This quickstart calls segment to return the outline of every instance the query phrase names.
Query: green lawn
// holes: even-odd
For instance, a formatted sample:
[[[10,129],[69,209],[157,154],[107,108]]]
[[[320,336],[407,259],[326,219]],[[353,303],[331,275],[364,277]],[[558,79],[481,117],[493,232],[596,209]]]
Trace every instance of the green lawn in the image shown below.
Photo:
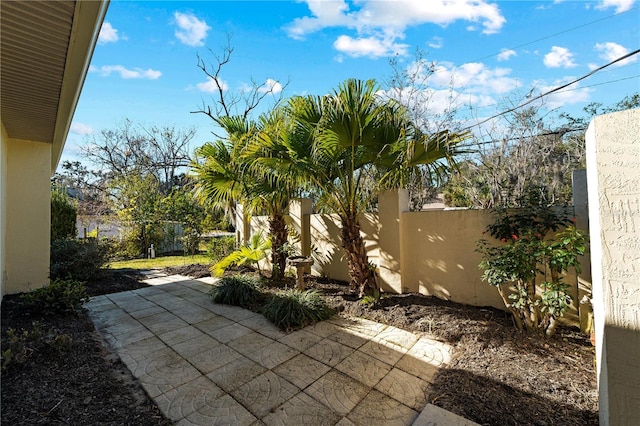
[[[211,259],[206,255],[199,254],[201,255],[187,256],[165,256],[152,259],[138,259],[123,261],[111,262],[108,266],[112,269],[159,269],[167,267],[188,265],[193,264],[211,265]]]

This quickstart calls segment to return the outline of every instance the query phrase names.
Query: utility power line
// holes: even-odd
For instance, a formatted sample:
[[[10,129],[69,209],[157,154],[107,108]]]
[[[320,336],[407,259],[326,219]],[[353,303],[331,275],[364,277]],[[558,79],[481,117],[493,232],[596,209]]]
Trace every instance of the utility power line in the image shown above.
[[[571,133],[581,131],[586,131],[587,127],[580,127],[578,128],[568,129],[564,128],[554,131],[547,132],[529,136],[526,136],[526,138],[535,138],[539,137],[559,135],[563,135],[567,133]],[[470,147],[474,147],[480,145],[492,144],[505,142],[509,142],[522,139],[525,137],[519,136],[517,137],[508,138],[504,139],[494,140],[481,141],[467,144],[462,144],[458,146],[465,148]]]
[[[592,87],[602,86],[603,85],[615,83],[627,80],[639,78],[640,74],[636,74],[631,76],[619,78],[620,79],[610,80],[606,81],[589,85],[582,86],[574,88],[570,88],[563,90],[558,91],[557,93],[563,93],[580,90]],[[491,108],[501,105],[496,103],[485,105],[473,107],[474,110],[479,110],[484,109]]]
[[[517,106],[496,114],[463,129],[463,131],[469,130],[474,127],[479,126],[489,121],[501,116],[517,110],[537,100],[563,89],[589,77],[594,74],[614,64],[637,54],[640,53],[640,49],[626,54],[604,65],[599,67],[584,75],[567,83],[547,91],[539,95],[533,97],[527,101]]]

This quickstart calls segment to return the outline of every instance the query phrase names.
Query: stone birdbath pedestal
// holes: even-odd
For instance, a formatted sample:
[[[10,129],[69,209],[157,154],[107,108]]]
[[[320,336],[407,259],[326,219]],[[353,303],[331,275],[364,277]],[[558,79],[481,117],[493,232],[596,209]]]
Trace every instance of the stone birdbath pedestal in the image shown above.
[[[305,285],[303,276],[304,272],[304,269],[314,264],[313,258],[304,256],[293,256],[287,258],[287,264],[296,268],[297,272],[297,281],[296,288],[299,290],[305,290]]]

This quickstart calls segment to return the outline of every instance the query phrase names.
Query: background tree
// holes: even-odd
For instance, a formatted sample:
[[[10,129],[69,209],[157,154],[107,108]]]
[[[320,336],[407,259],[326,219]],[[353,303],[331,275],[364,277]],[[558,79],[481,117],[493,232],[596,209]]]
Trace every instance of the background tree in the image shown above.
[[[174,187],[171,193],[161,200],[161,209],[167,221],[178,221],[182,224],[183,234],[182,240],[185,253],[197,254],[202,235],[206,228],[205,220],[207,216],[206,210],[197,200],[192,192],[183,188],[178,187]]]
[[[91,216],[109,214],[109,207],[106,198],[106,190],[105,186],[106,180],[103,174],[100,170],[92,170],[79,161],[71,161],[65,160],[61,165],[60,169],[55,173],[51,180],[53,187],[66,190],[75,200],[78,216]]]
[[[390,58],[389,63],[391,70],[390,74],[384,83],[384,95],[395,100],[405,108],[412,123],[425,134],[435,134],[446,130],[458,133],[462,127],[460,112],[462,105],[459,94],[454,88],[452,83],[447,87],[443,88],[438,84],[433,82],[433,77],[438,67],[437,62],[428,60],[424,51],[419,48],[415,51],[413,59],[409,64],[394,57]],[[403,183],[403,188],[408,190],[411,210],[421,210],[423,205],[433,200],[437,197],[443,183],[440,179],[435,179],[428,167],[419,165],[410,169],[410,173]]]
[[[162,206],[163,195],[160,189],[160,184],[153,175],[133,174],[112,181],[116,189],[117,196],[112,199],[113,208],[121,222],[128,229],[124,236],[126,254],[131,257],[146,256],[148,248],[153,244],[158,249],[164,238],[164,216]]]
[[[132,121],[125,119],[114,128],[101,130],[98,134],[92,135],[87,144],[82,147],[83,156],[91,163],[104,172],[106,179],[117,180],[135,173],[145,175],[153,175],[161,184],[160,189],[167,195],[180,180],[180,175],[184,174],[184,169],[190,162],[190,143],[194,137],[196,132],[194,128],[179,129],[169,126],[160,127],[135,125]]]
[[[74,204],[69,198],[65,189],[53,189],[51,193],[51,241],[70,238],[75,238],[77,234],[76,223],[77,210]]]
[[[537,192],[541,203],[567,205],[572,203],[572,171],[585,167],[585,130],[592,118],[596,115],[640,106],[640,95],[634,94],[606,109],[600,104],[591,104],[584,108],[584,116],[576,118],[565,113],[554,119],[541,107],[529,107],[504,116],[493,128],[482,135],[484,140],[476,142],[475,154],[468,157],[464,164],[451,178],[445,188],[445,201],[452,206],[488,208],[497,207],[522,207],[519,201],[524,200],[533,192]]]
[[[92,189],[102,192],[111,212],[115,212],[121,222],[129,228],[125,235],[126,253],[131,256],[145,255],[151,244],[158,246],[164,238],[165,228],[164,221],[182,221],[183,210],[179,209],[167,210],[166,206],[176,204],[169,201],[163,201],[168,197],[177,197],[176,192],[189,192],[184,172],[190,160],[189,145],[195,134],[195,129],[191,128],[183,129],[167,126],[162,127],[137,125],[129,120],[125,120],[112,129],[105,129],[92,136],[83,148],[83,155],[98,172],[89,172],[84,166],[70,163],[66,178],[82,178],[93,177]],[[185,225],[194,240],[201,232],[194,232],[193,223]],[[198,244],[190,240],[191,249]]]

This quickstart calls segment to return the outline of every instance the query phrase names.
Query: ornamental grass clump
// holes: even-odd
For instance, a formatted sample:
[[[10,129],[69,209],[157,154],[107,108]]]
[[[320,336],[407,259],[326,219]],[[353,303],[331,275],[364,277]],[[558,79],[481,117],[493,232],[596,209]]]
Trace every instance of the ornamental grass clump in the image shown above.
[[[211,298],[213,302],[218,303],[239,306],[245,308],[251,308],[257,306],[263,298],[261,290],[261,283],[259,278],[253,276],[241,275],[237,275],[223,278],[209,290],[208,294]]]
[[[298,329],[330,318],[334,312],[327,304],[325,300],[319,292],[314,290],[301,291],[296,289],[281,290],[265,303],[262,309],[264,316],[279,328],[286,331]]]
[[[520,330],[537,331],[548,337],[553,335],[558,325],[558,319],[564,315],[572,301],[567,284],[563,280],[563,276],[572,268],[580,274],[579,256],[585,255],[587,244],[586,237],[568,218],[567,214],[546,206],[531,206],[517,210],[495,209],[495,221],[484,231],[502,243],[495,246],[485,239],[478,240],[478,251],[484,256],[479,266],[484,270],[482,277],[483,280],[496,287],[506,306],[513,315],[515,323]],[[547,233],[558,231],[555,236],[547,237]]]

